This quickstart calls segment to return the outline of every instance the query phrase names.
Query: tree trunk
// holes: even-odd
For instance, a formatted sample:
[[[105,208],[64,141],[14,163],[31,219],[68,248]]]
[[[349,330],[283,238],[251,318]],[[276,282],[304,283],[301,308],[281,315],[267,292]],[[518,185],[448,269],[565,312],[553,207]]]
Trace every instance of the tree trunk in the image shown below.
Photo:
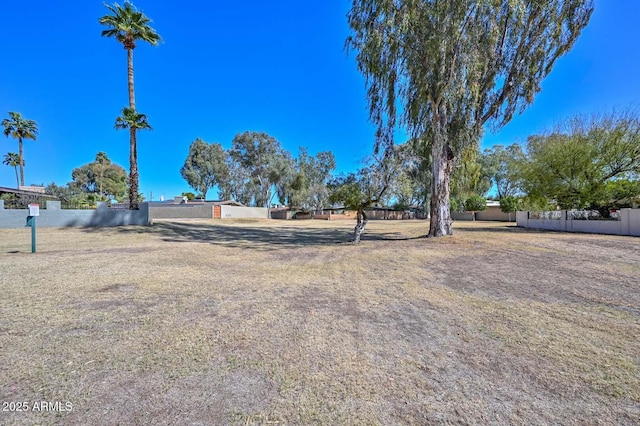
[[[362,234],[364,233],[368,220],[367,216],[363,208],[359,208],[357,214],[357,224],[354,230],[354,236],[353,243],[356,244],[360,242]]]
[[[133,48],[127,48],[128,64],[128,81],[129,103],[129,108],[135,111],[136,107],[135,106],[134,83],[134,79],[133,56]]]
[[[136,211],[139,207],[138,202],[138,189],[139,185],[138,180],[137,152],[136,129],[134,128],[130,128],[130,174],[129,179],[130,188],[129,201],[130,205],[129,208]]]
[[[19,144],[19,158],[20,178],[20,182],[19,186],[24,186],[24,170],[23,149],[23,141],[21,137],[18,138]]]
[[[16,177],[16,182],[17,186],[16,189],[18,189],[20,185],[18,170],[18,165],[14,166],[14,169]]]
[[[430,207],[431,214],[430,223],[429,237],[439,237],[453,234],[450,210],[450,177],[452,165],[453,154],[448,144],[444,130],[444,121],[441,117],[434,120],[434,135],[432,143],[432,175],[431,179],[432,193]]]

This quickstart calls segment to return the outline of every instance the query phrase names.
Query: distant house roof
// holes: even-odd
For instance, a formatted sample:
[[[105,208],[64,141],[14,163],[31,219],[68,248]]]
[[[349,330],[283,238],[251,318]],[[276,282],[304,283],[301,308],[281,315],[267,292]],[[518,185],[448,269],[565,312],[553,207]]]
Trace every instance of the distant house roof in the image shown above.
[[[233,200],[217,200],[211,201],[207,200],[206,203],[211,203],[217,205],[222,205],[239,206],[244,207],[244,205],[243,204]]]
[[[17,189],[5,187],[0,187],[0,194],[13,194],[22,196],[41,197],[55,199],[59,198],[50,194],[46,194],[40,191],[33,191],[22,189]]]
[[[238,206],[243,207],[244,205],[240,203],[233,200],[205,200],[198,199],[196,200],[191,200],[186,203],[188,205],[199,205],[206,204],[221,205]],[[186,205],[182,201],[179,203],[176,201],[169,199],[170,200],[158,201],[152,201],[149,203],[153,205],[172,206],[182,206]]]

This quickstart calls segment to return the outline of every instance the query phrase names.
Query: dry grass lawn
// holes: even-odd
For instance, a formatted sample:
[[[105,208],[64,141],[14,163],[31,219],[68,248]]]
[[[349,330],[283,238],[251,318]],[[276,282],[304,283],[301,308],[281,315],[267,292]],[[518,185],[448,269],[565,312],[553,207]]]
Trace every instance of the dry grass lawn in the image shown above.
[[[421,221],[372,221],[360,246],[347,244],[354,222],[292,221],[167,221],[150,226],[97,229],[38,229],[38,253],[30,254],[30,229],[0,229],[0,424],[132,425],[382,424],[640,424],[640,238],[528,231],[503,224],[456,222],[453,238],[424,239],[428,224]]]

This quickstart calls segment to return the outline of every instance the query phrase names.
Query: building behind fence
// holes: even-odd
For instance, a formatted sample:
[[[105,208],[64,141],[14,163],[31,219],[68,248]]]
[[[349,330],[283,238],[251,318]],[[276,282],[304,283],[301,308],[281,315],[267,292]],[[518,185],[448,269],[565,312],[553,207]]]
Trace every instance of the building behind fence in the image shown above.
[[[255,207],[247,207],[232,201],[222,201],[220,202],[203,202],[159,203],[153,202],[149,204],[149,215],[152,220],[159,219],[219,219],[242,218],[253,218],[266,219],[270,216],[267,208]]]
[[[618,235],[640,236],[640,209],[633,209],[628,208],[621,209],[614,213],[611,218],[603,218],[594,211],[567,211],[535,212],[521,211],[517,212],[517,226],[527,228],[540,229],[567,232],[588,233]]]

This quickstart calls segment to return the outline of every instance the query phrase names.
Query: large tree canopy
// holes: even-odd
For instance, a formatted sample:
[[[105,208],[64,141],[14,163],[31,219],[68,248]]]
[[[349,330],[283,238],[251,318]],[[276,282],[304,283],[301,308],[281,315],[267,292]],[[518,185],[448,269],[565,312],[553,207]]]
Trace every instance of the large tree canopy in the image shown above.
[[[520,174],[519,167],[521,164],[524,154],[521,146],[517,144],[513,144],[506,147],[499,145],[495,145],[489,149],[485,149],[480,159],[485,175],[489,177],[497,192],[498,199],[517,195],[520,191],[520,184],[518,180]]]
[[[240,168],[244,169],[245,173],[237,173],[250,178],[251,185],[254,189],[253,198],[256,206],[269,207],[275,194],[274,187],[279,184],[289,170],[290,160],[290,154],[282,149],[281,145],[274,137],[262,132],[246,132],[234,136],[230,153],[230,157]]]
[[[354,0],[347,19],[354,33],[347,39],[347,47],[357,50],[357,63],[366,80],[371,119],[378,128],[376,147],[392,145],[397,124],[404,126],[411,136],[426,142],[431,152],[432,182],[430,237],[452,234],[449,203],[449,179],[454,158],[465,148],[478,142],[484,124],[491,121],[495,129],[509,122],[515,113],[523,110],[541,89],[540,83],[549,73],[558,58],[570,49],[589,20],[593,9],[591,0]]]
[[[94,161],[73,170],[72,175],[73,181],[72,185],[79,189],[82,193],[96,195],[95,200],[102,200],[113,199],[121,202],[127,191],[127,174],[124,168],[111,162],[106,153],[98,152]]]
[[[190,146],[188,155],[180,171],[182,176],[194,190],[199,191],[206,200],[208,190],[215,186],[225,182],[229,176],[229,169],[226,160],[227,153],[219,143],[208,144],[198,137]]]
[[[288,201],[288,205],[311,210],[315,212],[321,211],[328,203],[328,197],[327,184],[331,176],[331,172],[336,168],[335,157],[331,151],[323,151],[319,152],[314,156],[310,156],[306,148],[301,147],[297,158],[294,162],[292,172],[287,183],[283,188],[283,190],[286,196],[281,198],[283,202]]]
[[[588,208],[600,210],[604,216],[608,216],[609,209],[630,204],[629,199],[638,199],[640,192],[639,178],[640,174],[640,119],[628,113],[591,118],[577,117],[569,121],[565,127],[549,135],[541,136],[533,136],[528,139],[526,157],[521,167],[523,188],[530,202],[552,200],[560,207],[566,209],[575,209]]]

